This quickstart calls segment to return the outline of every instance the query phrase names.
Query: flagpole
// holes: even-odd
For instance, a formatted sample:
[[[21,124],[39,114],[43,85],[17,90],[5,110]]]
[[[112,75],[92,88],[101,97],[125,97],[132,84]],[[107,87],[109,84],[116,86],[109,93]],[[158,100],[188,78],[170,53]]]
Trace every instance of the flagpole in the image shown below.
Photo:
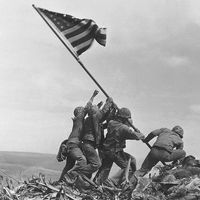
[[[104,94],[108,99],[109,96],[106,92],[97,81],[86,68],[79,58],[68,46],[63,40],[60,36],[53,28],[49,23],[38,10],[36,6],[35,8],[35,5],[32,5],[33,7],[41,17],[46,23],[58,38],[68,50],[77,61],[81,66],[84,70],[96,84],[99,88]]]
[[[53,28],[45,18],[38,10],[37,7],[35,7],[34,3],[32,6],[46,23],[49,27],[54,33],[63,44],[68,50],[81,66],[84,70],[96,84],[99,88],[104,94],[108,99],[109,95],[106,92],[96,80],[86,68],[79,58],[68,46],[63,40],[60,36]],[[129,123],[132,128],[136,131],[139,131],[133,124]],[[117,109],[119,109],[116,104],[115,105]]]
[[[54,33],[63,44],[68,50],[77,61],[84,70],[89,76],[96,84],[99,88],[104,94],[108,99],[109,95],[106,92],[96,80],[86,68],[79,58],[68,46],[63,40],[57,32],[53,28],[45,18],[38,10],[37,7],[36,8],[34,4],[32,6],[37,12],[46,23],[49,27]],[[132,128],[137,132],[139,131],[140,132],[134,125],[127,120],[127,121]],[[151,145],[148,143],[145,144],[151,149]],[[118,106],[115,104],[116,109],[120,110],[119,109]]]

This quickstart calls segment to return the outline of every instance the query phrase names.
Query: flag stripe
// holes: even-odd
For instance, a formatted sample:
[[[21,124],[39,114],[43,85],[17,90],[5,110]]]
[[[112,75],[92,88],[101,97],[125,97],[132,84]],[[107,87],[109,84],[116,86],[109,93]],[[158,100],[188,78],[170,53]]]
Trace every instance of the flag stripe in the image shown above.
[[[106,35],[104,34],[98,34],[98,37],[101,39],[106,39]]]
[[[104,46],[106,45],[106,29],[104,28],[99,28],[96,32],[96,37],[95,38],[98,43]]]
[[[105,41],[106,37],[106,36],[102,34],[97,36],[101,39],[104,39]]]
[[[90,39],[93,38],[94,40],[94,33],[91,31],[89,31],[85,32],[87,31],[83,32],[83,34],[76,35],[78,36],[76,37],[68,38],[68,39],[72,45],[73,46],[75,46],[82,42],[86,42],[85,41]]]
[[[89,41],[88,40],[93,41],[94,39],[95,38],[91,37],[91,33],[87,34],[86,36],[79,39],[71,43],[71,42],[69,42],[73,45],[71,46],[76,46],[83,42]],[[70,41],[70,39],[68,40]],[[91,39],[92,40],[90,40],[90,39]]]
[[[80,25],[80,23],[75,25],[70,28],[65,30],[62,32],[64,35],[69,34],[77,30],[81,27],[87,24],[89,22],[85,21],[82,21]]]
[[[55,26],[55,28],[53,29],[55,29],[59,32],[61,36],[65,42],[66,44],[67,42],[67,45],[74,54],[74,55],[78,56],[78,53],[77,52],[69,41],[70,40],[66,40],[66,37],[65,37],[57,26]],[[52,28],[54,25],[55,25],[53,21],[51,19],[50,21],[48,17],[45,13],[41,12],[41,14],[45,19],[45,21],[46,19]]]
[[[84,52],[89,49],[91,45],[88,46],[83,48],[79,50],[77,50],[77,54],[80,55]]]
[[[81,51],[81,53],[88,49],[91,45],[91,43],[93,40],[94,39],[89,39],[91,40],[88,40],[84,42],[77,46],[76,47],[78,55]]]
[[[66,36],[71,43],[72,43],[88,35],[89,34],[91,33],[84,31],[86,32],[83,32],[79,34],[69,38]]]
[[[93,20],[89,19],[79,19],[72,16],[54,12],[46,10],[41,8],[37,8],[39,11],[45,18],[46,19],[51,22],[52,26],[55,26],[56,30],[62,35],[63,39],[63,40],[67,40],[72,47],[74,52],[75,52],[79,55],[88,49],[92,44],[95,38],[99,44],[105,46],[106,40],[106,38],[105,29],[100,28],[99,29],[97,25]]]
[[[84,25],[85,26],[80,26],[80,24],[78,25],[79,27],[80,28],[68,34],[65,34],[67,38],[70,38],[83,32],[89,32],[91,28],[91,23],[90,22]]]

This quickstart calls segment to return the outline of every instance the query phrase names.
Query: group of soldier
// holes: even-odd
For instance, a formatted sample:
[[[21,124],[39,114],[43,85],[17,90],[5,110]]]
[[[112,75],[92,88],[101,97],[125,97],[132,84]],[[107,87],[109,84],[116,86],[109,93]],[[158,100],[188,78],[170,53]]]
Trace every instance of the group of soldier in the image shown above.
[[[74,108],[73,126],[68,138],[61,143],[57,157],[58,162],[66,160],[66,164],[57,183],[64,181],[70,184],[79,183],[84,183],[81,185],[87,189],[88,183],[84,180],[91,180],[97,185],[103,185],[108,179],[113,163],[120,167],[121,169],[115,184],[121,184],[124,180],[124,174],[128,164],[129,164],[129,177],[141,177],[148,173],[159,161],[163,162],[177,162],[185,157],[186,153],[183,149],[183,142],[182,140],[184,131],[180,126],[176,126],[171,129],[163,128],[152,131],[147,137],[138,130],[132,128],[132,122],[131,113],[128,108],[118,108],[110,97],[107,98],[105,104],[101,102],[96,105],[92,103],[97,93],[99,92],[95,90],[92,96],[87,103],[85,107],[78,107]],[[149,141],[155,137],[157,137],[157,139],[151,148],[140,169],[136,170],[136,158],[124,151],[126,144],[126,140],[140,140],[149,145]]]

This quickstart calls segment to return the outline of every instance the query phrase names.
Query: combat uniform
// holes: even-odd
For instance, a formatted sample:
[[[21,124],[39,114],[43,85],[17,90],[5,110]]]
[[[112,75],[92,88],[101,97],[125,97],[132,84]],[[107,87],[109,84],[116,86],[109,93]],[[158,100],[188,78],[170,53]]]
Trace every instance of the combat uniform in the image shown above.
[[[67,144],[68,140],[64,140],[61,144],[59,148],[58,155],[57,153],[57,158],[58,162],[62,162],[62,161],[66,160],[66,163],[64,168],[63,169],[59,179],[58,182],[63,181],[65,175],[71,168],[72,170],[72,166],[73,168],[75,164],[75,160],[68,155]]]
[[[106,136],[106,138],[103,145],[104,159],[103,157],[102,165],[97,173],[95,179],[94,177],[94,181],[98,184],[102,184],[108,177],[113,163],[116,163],[121,169],[125,169],[128,163],[129,158],[131,158],[131,162],[130,164],[132,172],[136,170],[136,161],[134,157],[127,153],[123,150],[126,146],[126,140],[137,140],[144,139],[144,135],[141,133],[133,131],[129,126],[119,121],[115,120],[110,120],[108,124],[108,132]]]
[[[186,156],[183,160],[182,163],[182,167],[176,168],[171,171],[170,170],[170,174],[172,174],[176,177],[175,178],[179,179],[186,178],[197,175],[199,176],[200,174],[200,160],[195,159],[195,157],[191,155],[188,155],[190,156]]]
[[[83,153],[82,149],[81,148],[81,135],[83,131],[83,125],[84,119],[89,110],[91,110],[92,103],[94,98],[98,93],[98,91],[95,91],[85,107],[79,107],[75,108],[74,112],[73,125],[72,130],[68,138],[67,147],[67,155],[71,160],[75,161],[75,165],[65,174],[65,179],[68,180],[77,176],[78,175],[77,172],[81,171],[86,164],[87,164],[87,160]]]
[[[183,149],[183,143],[182,139],[183,135],[183,131],[181,127],[179,126],[175,126],[172,130],[165,128],[158,129],[151,132],[143,141],[147,143],[152,139],[157,136],[157,140],[156,141],[153,145],[151,150],[147,156],[142,164],[141,168],[134,174],[137,176],[143,176],[153,168],[159,161],[163,162],[167,162],[176,161],[180,159],[185,157],[186,153]],[[179,127],[179,132],[176,128],[178,129]]]
[[[98,154],[96,150],[99,146],[102,140],[103,136],[103,132],[101,124],[106,118],[107,115],[112,105],[112,99],[108,98],[102,109],[100,109],[96,106],[92,106],[91,110],[87,112],[89,112],[88,116],[84,121],[84,125],[82,141],[83,142],[82,147],[85,156],[87,160],[87,164],[85,164],[82,168],[82,173],[83,173],[89,177],[91,177],[92,173],[93,173],[98,170],[101,165],[101,161]]]

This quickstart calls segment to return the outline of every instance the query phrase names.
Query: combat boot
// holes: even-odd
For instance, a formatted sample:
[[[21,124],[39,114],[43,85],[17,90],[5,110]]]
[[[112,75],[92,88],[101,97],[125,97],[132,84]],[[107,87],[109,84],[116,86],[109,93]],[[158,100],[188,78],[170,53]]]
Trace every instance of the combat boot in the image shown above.
[[[65,177],[63,178],[66,183],[72,186],[72,184],[73,186],[76,181],[78,176],[78,175],[71,173],[67,173],[63,176]]]

